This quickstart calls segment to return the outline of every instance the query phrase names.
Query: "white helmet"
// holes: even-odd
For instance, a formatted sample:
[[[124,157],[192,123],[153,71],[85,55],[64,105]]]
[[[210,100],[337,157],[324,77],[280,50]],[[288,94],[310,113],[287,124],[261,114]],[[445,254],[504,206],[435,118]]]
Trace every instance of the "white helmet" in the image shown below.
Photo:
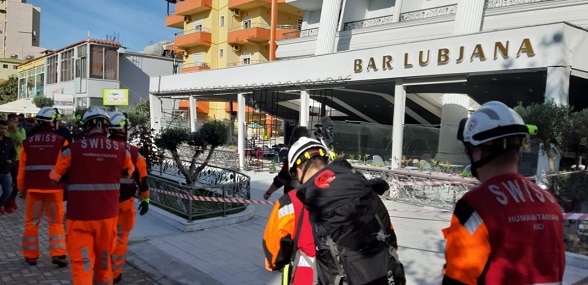
[[[503,103],[496,101],[491,101],[482,105],[479,109],[475,111],[458,132],[458,139],[465,143],[473,146],[477,146],[502,138],[512,136],[529,134],[528,128],[525,124],[520,115]],[[462,132],[462,137],[459,132]]]
[[[110,118],[108,113],[104,110],[98,107],[92,107],[86,111],[83,115],[82,119],[81,124],[85,126],[88,124],[92,124],[95,126],[104,127],[108,127],[110,124]],[[97,124],[100,123],[100,126]]]
[[[109,128],[112,130],[120,130],[125,129],[128,125],[128,121],[127,116],[123,113],[116,111],[109,113],[111,125]]]
[[[35,117],[37,121],[48,122],[52,122],[60,119],[61,115],[57,109],[47,106],[41,108],[38,112]]]
[[[320,142],[318,140],[306,137],[300,137],[290,148],[288,154],[288,162],[289,170],[291,171],[304,162],[309,160],[314,157],[323,157],[328,160],[329,156],[329,152],[326,146]]]

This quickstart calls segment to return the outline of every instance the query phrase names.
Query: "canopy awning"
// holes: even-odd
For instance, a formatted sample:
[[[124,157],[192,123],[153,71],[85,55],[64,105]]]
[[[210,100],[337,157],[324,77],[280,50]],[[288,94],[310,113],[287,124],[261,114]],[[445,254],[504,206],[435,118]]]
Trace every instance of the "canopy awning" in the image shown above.
[[[0,112],[3,113],[25,113],[30,114],[34,113],[36,114],[39,110],[39,108],[28,99],[19,99],[15,101],[0,105]]]

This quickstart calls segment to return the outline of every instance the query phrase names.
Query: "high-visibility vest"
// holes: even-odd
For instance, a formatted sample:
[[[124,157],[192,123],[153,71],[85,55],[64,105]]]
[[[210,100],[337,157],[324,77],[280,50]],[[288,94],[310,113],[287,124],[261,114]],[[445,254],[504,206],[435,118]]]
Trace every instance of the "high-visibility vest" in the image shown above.
[[[23,141],[23,149],[26,155],[26,166],[18,171],[25,171],[25,189],[63,189],[64,185],[63,183],[53,184],[49,178],[49,173],[54,166],[60,150],[64,143],[65,139],[61,136],[50,131],[45,131],[34,134]]]

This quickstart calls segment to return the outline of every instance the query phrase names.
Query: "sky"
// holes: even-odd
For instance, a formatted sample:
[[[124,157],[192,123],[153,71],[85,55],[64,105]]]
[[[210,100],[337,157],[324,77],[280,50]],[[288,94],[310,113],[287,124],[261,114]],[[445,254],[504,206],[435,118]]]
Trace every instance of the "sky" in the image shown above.
[[[165,18],[167,14],[167,2],[163,0],[132,0],[128,1],[120,0],[26,0],[28,4],[41,8],[41,17],[40,46],[49,49],[59,49],[88,38],[88,33],[92,39],[111,39],[115,36],[120,43],[130,51],[142,52],[145,46],[166,40],[173,41],[175,34],[179,29],[165,27]],[[172,4],[169,9],[173,11]]]

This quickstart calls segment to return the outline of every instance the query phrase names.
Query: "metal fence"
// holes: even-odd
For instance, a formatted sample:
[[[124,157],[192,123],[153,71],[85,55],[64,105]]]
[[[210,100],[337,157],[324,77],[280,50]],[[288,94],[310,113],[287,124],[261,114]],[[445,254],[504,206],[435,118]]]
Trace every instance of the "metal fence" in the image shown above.
[[[459,176],[445,173],[427,173],[420,171],[411,171],[396,169],[393,170],[385,167],[376,167],[365,165],[354,165],[354,168],[361,172],[367,178],[381,178],[387,181],[390,185],[389,194],[386,196],[391,199],[415,205],[432,207],[444,209],[453,209],[457,201],[470,189],[475,185],[475,180],[463,178]]]
[[[151,190],[150,195],[151,203],[168,211],[185,218],[189,221],[217,216],[224,216],[244,210],[248,205],[227,201],[232,198],[245,199],[250,199],[250,177],[235,170],[226,168],[222,168],[208,165],[198,174],[197,183],[193,186],[187,185],[184,178],[173,160],[167,159],[161,164],[152,166],[147,180]],[[189,161],[183,161],[184,167],[189,167]],[[216,200],[220,202],[210,202],[206,200]]]

